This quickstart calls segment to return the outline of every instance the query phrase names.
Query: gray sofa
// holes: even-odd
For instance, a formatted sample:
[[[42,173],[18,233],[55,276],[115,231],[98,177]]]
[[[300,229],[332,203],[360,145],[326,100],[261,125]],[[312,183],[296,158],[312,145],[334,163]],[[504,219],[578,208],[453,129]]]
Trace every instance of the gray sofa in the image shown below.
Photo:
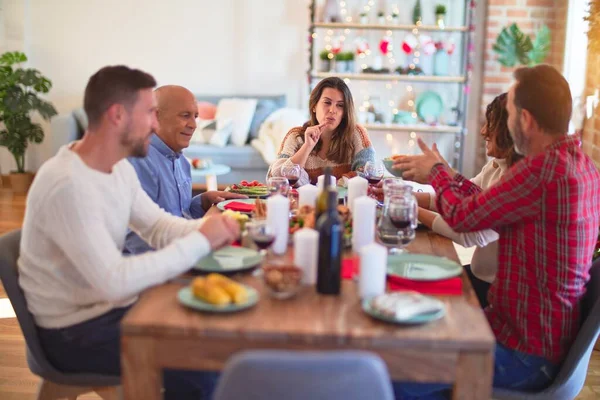
[[[220,99],[225,97],[248,98],[254,98],[258,99],[257,107],[251,125],[247,145],[240,147],[230,145],[223,147],[201,144],[191,144],[189,148],[184,150],[184,154],[189,158],[210,158],[215,164],[225,164],[231,167],[231,172],[225,175],[218,176],[219,185],[236,183],[244,179],[264,181],[269,167],[258,152],[248,143],[255,138],[262,123],[273,111],[286,106],[286,100],[285,95],[260,95],[256,96],[248,95],[222,95],[220,96],[196,96],[198,100],[217,104]],[[75,140],[80,139],[87,126],[87,119],[82,108],[66,113],[60,114],[52,119],[51,126],[50,145],[52,149],[52,155],[56,153],[61,146]]]

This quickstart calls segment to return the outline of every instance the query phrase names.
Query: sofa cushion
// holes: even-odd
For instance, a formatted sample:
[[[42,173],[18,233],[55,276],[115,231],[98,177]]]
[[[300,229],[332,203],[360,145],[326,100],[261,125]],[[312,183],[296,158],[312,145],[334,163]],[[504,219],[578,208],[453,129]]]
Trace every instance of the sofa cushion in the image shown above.
[[[215,118],[219,120],[220,119],[229,118],[233,120],[233,132],[231,136],[231,143],[235,146],[243,146],[247,143],[248,135],[252,119],[256,109],[257,99],[224,98],[219,101]]]
[[[227,165],[234,169],[262,169],[267,170],[268,166],[258,152],[251,145],[241,146],[227,146],[222,148],[210,145],[202,145],[194,144],[183,150],[183,152],[187,158],[210,158],[214,163]]]
[[[248,144],[253,139],[258,137],[259,130],[262,124],[267,118],[270,115],[275,111],[281,108],[275,100],[268,99],[264,99],[257,102],[256,108],[250,127],[248,139]]]
[[[217,110],[217,108],[216,104],[211,103],[207,102],[198,102],[197,106],[198,108],[198,117],[201,119],[207,120],[211,120],[215,118]]]

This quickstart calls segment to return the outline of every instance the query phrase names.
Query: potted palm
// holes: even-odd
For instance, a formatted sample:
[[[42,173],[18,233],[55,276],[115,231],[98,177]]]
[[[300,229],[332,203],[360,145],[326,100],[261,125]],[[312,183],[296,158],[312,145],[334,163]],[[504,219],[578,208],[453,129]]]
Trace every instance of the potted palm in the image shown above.
[[[354,57],[355,58],[353,51],[349,51],[345,53],[346,68],[346,72],[350,73],[354,73],[355,71]]]
[[[335,68],[337,73],[345,73],[347,69],[347,65],[346,54],[345,52],[341,52],[335,55]]]
[[[20,193],[26,193],[33,179],[33,173],[25,171],[25,154],[29,143],[42,143],[45,134],[40,124],[32,122],[31,117],[36,113],[46,120],[57,114],[56,110],[51,103],[41,99],[38,95],[48,93],[52,85],[50,80],[45,77],[36,69],[25,69],[20,66],[27,61],[26,54],[19,52],[7,52],[0,56],[0,146],[6,147],[13,156],[16,162],[16,170],[9,175],[12,191]]]

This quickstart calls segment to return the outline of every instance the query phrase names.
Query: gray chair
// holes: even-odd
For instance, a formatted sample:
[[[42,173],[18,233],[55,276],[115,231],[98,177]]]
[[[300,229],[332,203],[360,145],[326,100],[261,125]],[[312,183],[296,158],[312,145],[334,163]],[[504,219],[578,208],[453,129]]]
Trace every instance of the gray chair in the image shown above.
[[[591,267],[591,278],[586,287],[587,290],[581,305],[582,321],[582,326],[563,363],[558,374],[550,386],[540,392],[523,392],[504,389],[494,389],[493,398],[499,400],[557,400],[572,399],[576,397],[583,387],[586,377],[592,351],[600,333],[600,258]]]
[[[27,307],[25,296],[18,282],[18,275],[17,260],[19,256],[19,250],[21,231],[15,230],[0,237],[0,278],[11,303],[13,307],[26,342],[27,363],[32,373],[42,378],[38,394],[38,400],[71,399],[76,399],[78,395],[94,391],[103,399],[117,399],[120,382],[120,377],[85,373],[63,373],[54,368],[47,359],[41,345],[33,318]]]
[[[291,400],[361,400],[365,399],[394,400],[394,395],[387,369],[382,360],[374,354],[358,351],[306,352],[297,352],[269,350],[246,351],[236,355],[229,360],[215,390],[214,400],[276,400],[280,399]]]

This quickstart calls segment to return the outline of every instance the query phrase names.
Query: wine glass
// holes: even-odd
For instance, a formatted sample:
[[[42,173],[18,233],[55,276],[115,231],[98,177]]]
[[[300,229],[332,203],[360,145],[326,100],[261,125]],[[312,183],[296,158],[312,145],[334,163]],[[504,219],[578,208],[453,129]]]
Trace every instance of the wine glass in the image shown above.
[[[301,171],[300,165],[292,163],[285,163],[281,168],[281,177],[284,177],[288,179],[289,183],[292,187],[296,187],[296,185],[300,177]]]
[[[378,222],[377,227],[378,237],[383,244],[391,248],[389,253],[394,254],[404,252],[404,247],[410,243],[415,238],[416,218],[416,211],[414,197],[411,192],[406,195],[391,195],[386,202],[384,210]]]
[[[290,189],[290,184],[287,178],[283,177],[270,177],[267,181],[267,185],[270,195],[279,194],[283,195],[286,198]]]
[[[272,245],[275,240],[275,236],[273,228],[268,224],[266,219],[253,219],[245,224],[249,238],[253,241],[258,248],[259,252],[263,259],[263,261],[267,259],[268,250]],[[258,268],[253,275],[259,277],[262,273],[262,269]]]
[[[368,180],[369,184],[374,185],[378,184],[384,176],[384,168],[382,163],[378,161],[367,161],[364,167],[363,172],[364,178]]]
[[[267,254],[267,250],[273,243],[275,239],[274,229],[268,224],[266,219],[255,219],[246,223],[246,227],[250,238],[255,244],[259,248],[259,252],[264,258]]]

